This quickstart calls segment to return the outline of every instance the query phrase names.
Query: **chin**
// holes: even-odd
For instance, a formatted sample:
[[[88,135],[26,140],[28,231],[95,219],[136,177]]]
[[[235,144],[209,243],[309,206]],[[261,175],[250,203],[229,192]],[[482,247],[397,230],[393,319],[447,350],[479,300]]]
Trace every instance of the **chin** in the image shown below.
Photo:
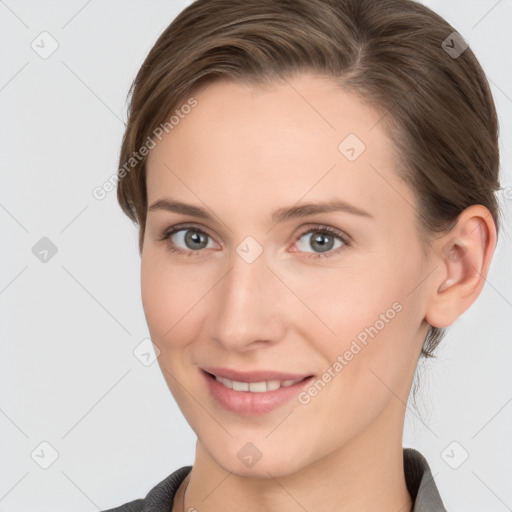
[[[219,467],[226,471],[241,477],[259,478],[284,477],[294,473],[313,462],[307,460],[307,456],[301,446],[275,447],[268,440],[265,447],[263,442],[249,442],[245,440],[236,440],[232,439],[229,446],[214,445],[213,451],[207,446],[210,456]]]

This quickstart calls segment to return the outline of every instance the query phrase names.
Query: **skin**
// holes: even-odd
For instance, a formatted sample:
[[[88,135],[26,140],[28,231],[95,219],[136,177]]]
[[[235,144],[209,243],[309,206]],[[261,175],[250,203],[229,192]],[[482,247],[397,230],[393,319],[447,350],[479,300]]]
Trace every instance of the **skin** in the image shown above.
[[[402,444],[405,407],[428,324],[446,328],[474,302],[482,288],[496,242],[495,226],[487,209],[479,204],[465,210],[449,234],[432,239],[429,258],[422,249],[415,217],[416,203],[412,190],[395,175],[396,155],[377,113],[324,77],[303,74],[265,88],[218,81],[193,93],[199,104],[150,153],[147,166],[148,205],[170,198],[210,210],[213,221],[164,210],[148,211],[141,266],[142,301],[152,340],[160,351],[158,361],[172,395],[197,437],[196,455],[183,504],[177,499],[172,510],[296,512],[304,510],[347,511],[412,511],[412,502],[405,485]],[[198,367],[208,366],[280,370],[322,376],[364,328],[374,325],[397,302],[402,308],[305,406],[294,399],[264,416],[243,416],[225,410],[210,395]],[[319,213],[274,224],[270,214],[277,208],[340,198],[369,213],[371,218],[343,212]],[[162,233],[171,226],[188,222],[207,235],[203,248],[186,243],[184,230],[162,241]],[[328,225],[351,239],[348,246],[335,236],[326,257],[315,240],[319,226]],[[337,148],[347,134],[355,134],[367,147],[355,161],[349,161]],[[253,236],[264,252],[249,264],[235,250],[247,236]],[[249,441],[263,454],[251,468],[244,465],[236,454]],[[170,251],[173,244],[192,256]]]

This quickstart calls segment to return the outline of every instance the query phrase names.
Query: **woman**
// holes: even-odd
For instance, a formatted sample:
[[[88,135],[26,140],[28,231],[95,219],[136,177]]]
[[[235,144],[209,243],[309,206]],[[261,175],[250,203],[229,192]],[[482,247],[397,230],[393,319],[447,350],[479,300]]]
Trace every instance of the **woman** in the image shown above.
[[[496,198],[499,165],[497,116],[488,83],[473,53],[449,24],[426,7],[409,0],[198,0],[185,9],[167,28],[150,51],[133,84],[129,118],[120,155],[118,198],[125,213],[140,226],[142,303],[161,370],[178,405],[198,438],[194,465],[178,469],[141,499],[111,510],[209,511],[434,511],[445,510],[427,462],[418,451],[401,447],[406,405],[419,357],[431,357],[448,327],[475,301],[483,287],[496,244],[499,213]]]

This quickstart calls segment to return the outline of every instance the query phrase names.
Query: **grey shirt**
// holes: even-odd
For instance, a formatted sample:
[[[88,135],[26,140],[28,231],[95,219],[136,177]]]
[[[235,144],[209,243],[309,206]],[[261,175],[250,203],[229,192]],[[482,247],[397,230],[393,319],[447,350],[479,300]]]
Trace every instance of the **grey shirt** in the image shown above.
[[[407,488],[414,502],[413,512],[446,512],[427,461],[420,452],[411,448],[404,448],[403,452],[404,458],[404,469]],[[192,466],[184,466],[174,472],[150,490],[145,499],[138,499],[112,509],[106,510],[101,512],[171,512],[174,497],[181,483],[191,471]]]

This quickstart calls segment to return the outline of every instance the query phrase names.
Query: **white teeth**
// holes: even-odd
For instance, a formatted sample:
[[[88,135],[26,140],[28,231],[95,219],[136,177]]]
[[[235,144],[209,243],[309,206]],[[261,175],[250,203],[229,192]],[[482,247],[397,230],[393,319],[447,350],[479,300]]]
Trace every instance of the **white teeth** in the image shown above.
[[[278,389],[281,387],[288,387],[302,380],[303,379],[280,381],[276,380],[257,382],[252,383],[233,381],[226,378],[215,376],[215,379],[226,387],[238,391],[247,391],[256,393],[270,391]]]
[[[281,385],[280,381],[277,380],[267,381],[267,390],[269,391],[278,389]]]
[[[242,382],[232,381],[232,388],[236,391],[249,391],[249,384],[244,382]]]
[[[232,388],[233,386],[233,385],[232,381],[228,380],[228,379],[216,377],[216,379],[220,381],[224,386],[228,388]]]
[[[267,387],[266,382],[257,382],[253,383],[249,383],[249,391],[254,392],[265,392],[267,391]]]

